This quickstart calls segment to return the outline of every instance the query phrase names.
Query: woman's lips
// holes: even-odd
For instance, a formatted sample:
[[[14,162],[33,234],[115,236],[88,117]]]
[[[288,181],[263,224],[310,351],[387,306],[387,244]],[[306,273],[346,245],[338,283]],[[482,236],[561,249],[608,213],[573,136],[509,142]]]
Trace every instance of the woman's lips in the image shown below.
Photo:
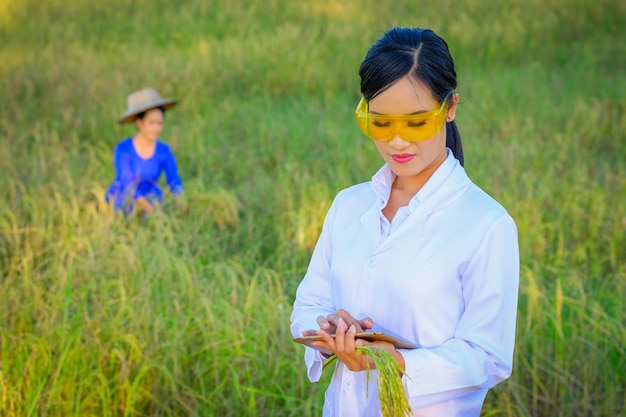
[[[395,154],[391,156],[394,160],[394,161],[398,163],[403,164],[407,163],[413,159],[415,155],[413,154]]]

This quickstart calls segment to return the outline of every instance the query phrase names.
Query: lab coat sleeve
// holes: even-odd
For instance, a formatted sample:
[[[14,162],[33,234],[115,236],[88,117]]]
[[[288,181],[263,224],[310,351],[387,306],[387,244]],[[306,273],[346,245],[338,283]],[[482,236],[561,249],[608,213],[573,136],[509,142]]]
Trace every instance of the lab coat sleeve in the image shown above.
[[[331,271],[331,232],[335,211],[335,203],[333,203],[326,216],[320,236],[314,249],[308,269],[296,292],[296,296],[290,320],[291,324],[290,329],[293,336],[298,337],[302,336],[302,331],[309,330],[318,330],[317,316],[325,316],[336,311],[335,305],[331,296],[332,292]],[[323,358],[319,351],[306,346],[305,355],[305,361],[308,371],[309,379],[313,382],[318,381],[321,376]]]
[[[499,217],[492,223],[461,276],[461,281],[465,307],[454,336],[440,345],[412,350],[401,350],[406,365],[404,380],[411,406],[416,409],[463,396],[477,390],[491,388],[511,375],[512,368],[519,280],[519,253],[516,227],[512,218],[506,214]]]

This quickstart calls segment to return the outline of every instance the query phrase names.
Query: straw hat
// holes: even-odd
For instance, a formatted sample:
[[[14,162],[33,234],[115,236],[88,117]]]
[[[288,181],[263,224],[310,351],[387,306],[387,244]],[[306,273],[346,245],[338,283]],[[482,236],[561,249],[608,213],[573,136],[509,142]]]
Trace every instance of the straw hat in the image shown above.
[[[125,123],[132,123],[138,114],[154,108],[161,107],[168,109],[178,104],[176,99],[162,98],[154,88],[146,88],[130,94],[127,99],[127,110],[120,118],[118,122],[122,124]]]

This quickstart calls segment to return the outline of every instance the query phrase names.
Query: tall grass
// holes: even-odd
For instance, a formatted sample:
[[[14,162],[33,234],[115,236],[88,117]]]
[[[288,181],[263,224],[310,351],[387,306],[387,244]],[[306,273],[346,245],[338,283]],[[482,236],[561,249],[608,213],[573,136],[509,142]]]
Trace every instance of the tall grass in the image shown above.
[[[515,365],[513,376],[488,394],[484,416],[626,416],[626,306],[626,101],[624,30],[626,5],[613,0],[549,0],[403,2],[269,1],[113,1],[97,3],[78,0],[18,1],[0,1],[0,155],[3,171],[0,181],[0,415],[15,416],[319,416],[326,382],[310,385],[305,376],[301,347],[292,342],[287,328],[292,301],[331,199],[340,188],[368,179],[382,163],[374,148],[360,134],[351,115],[359,97],[357,68],[368,47],[389,25],[430,26],[449,41],[460,78],[461,105],[457,116],[464,140],[467,170],[472,179],[506,206],[519,226],[522,269]],[[171,207],[145,220],[114,216],[103,201],[104,190],[113,177],[112,150],[117,141],[134,132],[116,123],[130,91],[152,85],[165,96],[181,98],[180,105],[167,114],[164,136],[177,155],[191,210],[185,216]]]

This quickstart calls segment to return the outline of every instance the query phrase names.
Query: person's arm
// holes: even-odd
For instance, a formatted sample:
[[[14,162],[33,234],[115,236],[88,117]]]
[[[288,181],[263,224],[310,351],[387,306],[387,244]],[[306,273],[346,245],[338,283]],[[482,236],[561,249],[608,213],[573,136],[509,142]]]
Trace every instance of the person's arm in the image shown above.
[[[182,181],[179,175],[178,170],[177,163],[174,155],[170,148],[166,146],[165,150],[164,167],[166,177],[166,181],[171,193],[176,195],[180,195],[183,191]]]
[[[132,198],[136,185],[132,169],[131,158],[127,148],[123,145],[123,141],[115,147],[113,158],[114,165],[116,173],[115,181],[114,202],[115,208],[119,209],[123,207],[125,202],[128,198]]]
[[[494,220],[461,277],[465,310],[459,321],[454,337],[438,346],[401,351],[405,361],[405,383],[411,406],[416,409],[467,395],[477,390],[490,388],[509,377],[512,369],[519,279],[519,253],[516,227],[510,216],[506,215]]]
[[[148,199],[144,197],[136,197],[135,201],[138,207],[141,212],[150,213],[154,210],[154,206],[150,203]]]
[[[175,196],[177,207],[185,214],[188,210],[187,202],[184,195],[182,181],[179,175],[177,164],[174,154],[168,146],[165,158],[165,167],[166,181],[171,193]]]
[[[330,235],[334,214],[334,203],[327,213],[321,233],[314,250],[306,274],[298,287],[292,313],[290,319],[291,324],[290,329],[293,336],[298,337],[302,336],[303,332],[320,328],[317,321],[318,316],[326,316],[337,311],[333,302],[330,281],[331,248]],[[305,362],[307,366],[309,379],[314,382],[320,379],[322,371],[322,362],[329,357],[323,355],[317,350],[307,347],[305,353]]]

